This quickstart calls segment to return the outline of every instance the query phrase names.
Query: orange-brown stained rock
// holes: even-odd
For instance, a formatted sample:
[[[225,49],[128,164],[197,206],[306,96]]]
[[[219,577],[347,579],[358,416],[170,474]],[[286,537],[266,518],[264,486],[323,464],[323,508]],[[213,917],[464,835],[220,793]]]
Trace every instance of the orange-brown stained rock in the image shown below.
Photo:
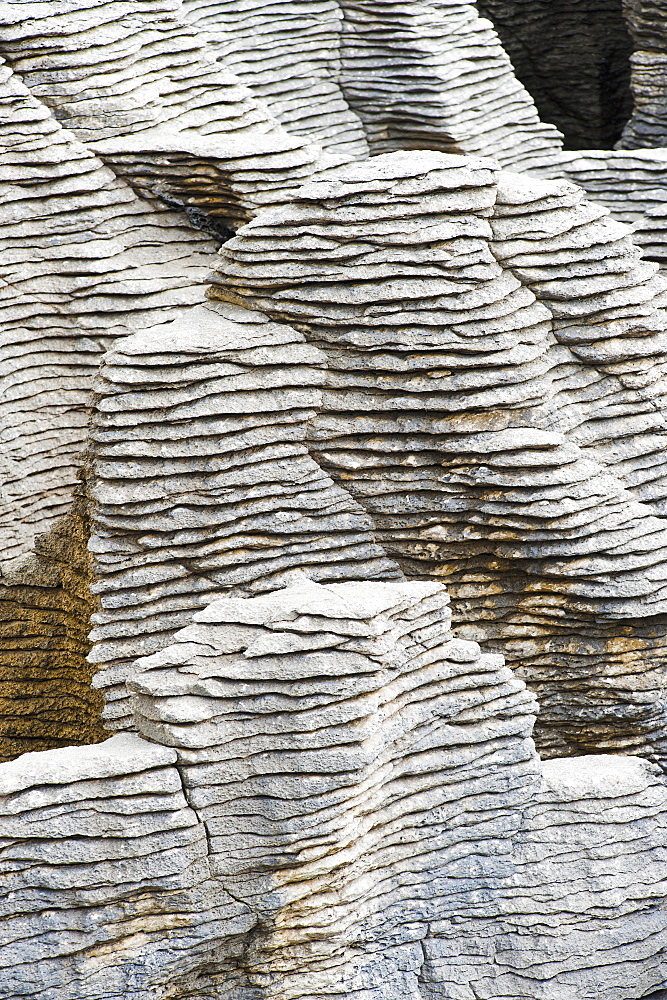
[[[91,646],[87,638],[90,615],[97,605],[89,591],[91,576],[90,561],[86,546],[89,532],[83,500],[79,498],[68,515],[61,519],[51,531],[38,537],[34,554],[27,558],[13,577],[0,582],[0,760],[6,761],[26,752],[80,744],[100,743],[110,735],[102,728],[101,713],[104,698],[90,686],[94,669],[85,660]]]

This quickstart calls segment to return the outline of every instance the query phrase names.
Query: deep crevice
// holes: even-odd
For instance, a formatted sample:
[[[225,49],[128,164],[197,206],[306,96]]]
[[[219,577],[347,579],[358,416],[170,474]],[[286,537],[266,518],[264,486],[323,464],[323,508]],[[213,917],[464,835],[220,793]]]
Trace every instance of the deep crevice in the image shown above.
[[[623,14],[622,0],[476,0],[479,13],[491,20],[514,67],[517,76],[532,96],[542,120],[555,125],[564,134],[564,147],[571,150],[589,148],[612,149],[620,138],[624,126],[632,114],[632,95],[630,90],[632,42]]]

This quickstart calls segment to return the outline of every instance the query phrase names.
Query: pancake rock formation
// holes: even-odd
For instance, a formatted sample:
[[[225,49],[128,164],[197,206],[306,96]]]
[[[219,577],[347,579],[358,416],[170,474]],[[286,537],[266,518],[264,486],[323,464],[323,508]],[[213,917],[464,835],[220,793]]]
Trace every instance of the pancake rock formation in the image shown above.
[[[530,737],[536,702],[498,656],[451,635],[447,593],[439,584],[412,582],[317,584],[305,578],[260,597],[214,599],[162,651],[140,660],[130,686],[137,734],[120,734],[97,746],[43,752],[37,777],[32,754],[0,766],[0,822],[9,894],[22,898],[21,915],[3,917],[3,956],[9,971],[2,996],[67,1000],[115,997],[350,998],[566,998],[592,996],[640,996],[664,981],[660,958],[667,934],[665,837],[667,789],[657,766],[637,758],[593,757],[540,764]]]
[[[0,957],[0,1000],[662,1000],[667,994],[667,479],[667,154],[665,150],[667,7],[658,0],[270,0],[8,0],[0,3],[0,309]]]
[[[538,693],[542,707],[538,743],[549,755],[621,748],[662,755],[665,747],[664,656],[667,636],[665,426],[666,282],[629,240],[628,230],[566,182],[542,182],[499,171],[494,161],[418,152],[380,156],[345,168],[335,180],[308,184],[294,205],[263,213],[223,246],[214,295],[264,310],[276,319],[297,324],[328,357],[328,373],[321,410],[310,426],[315,457],[374,516],[378,539],[408,574],[448,581],[458,620],[476,637],[503,649]]]

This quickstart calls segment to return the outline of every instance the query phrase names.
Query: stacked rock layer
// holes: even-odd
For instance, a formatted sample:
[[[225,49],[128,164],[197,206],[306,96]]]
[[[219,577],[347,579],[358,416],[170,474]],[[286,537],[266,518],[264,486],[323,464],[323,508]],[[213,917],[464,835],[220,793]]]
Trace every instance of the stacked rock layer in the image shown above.
[[[138,5],[130,0],[117,0],[101,5],[93,0],[78,0],[65,6],[56,2],[10,2],[2,4],[0,52],[22,77],[29,90],[89,147],[144,194],[156,194],[186,209],[195,223],[203,217],[207,227],[223,235],[253,214],[258,206],[282,201],[311,171],[319,151],[285,132],[239,80],[218,64],[198,33],[181,19],[179,0],[149,0]]]
[[[174,997],[210,996],[207,969],[216,961],[227,968],[227,979],[233,983],[239,943],[257,921],[247,907],[231,898],[210,874],[206,830],[185,800],[174,751],[123,733],[98,746],[45,751],[0,766],[0,834],[3,856],[3,876],[0,894],[0,925],[2,929],[3,997],[7,1000],[101,1000],[155,997],[157,988]],[[223,960],[216,956],[226,944]]]
[[[467,623],[472,637],[501,643],[540,697],[539,743],[550,754],[612,750],[662,754],[667,716],[663,699],[667,593],[664,449],[665,283],[630,241],[628,228],[609,220],[606,210],[586,203],[574,185],[499,173],[494,162],[434,153],[385,155],[344,169],[337,181],[308,184],[294,206],[264,213],[224,246],[214,296],[253,306],[299,326],[327,355],[329,370],[321,411],[310,427],[317,460],[374,516],[378,539],[408,574],[448,580],[458,621]]]
[[[0,237],[2,344],[0,348],[0,430],[4,450],[0,466],[0,537],[2,581],[0,588],[1,653],[0,755],[99,738],[100,697],[90,691],[91,668],[85,662],[92,601],[87,589],[91,570],[86,549],[88,513],[83,502],[70,514],[87,437],[91,386],[103,352],[117,336],[175,316],[202,297],[202,283],[214,244],[189,227],[186,217],[136,198],[132,190],[58,124],[6,66],[0,69],[0,135],[3,214]]]
[[[602,997],[636,996],[664,982],[659,959],[666,940],[664,831],[667,794],[657,768],[644,762],[611,758],[585,759],[574,772],[558,761],[542,770],[529,737],[536,702],[496,654],[483,654],[476,643],[455,639],[449,630],[448,598],[442,587],[432,583],[352,583],[321,586],[307,582],[251,600],[223,599],[200,611],[167,649],[141,661],[130,685],[138,730],[147,738],[175,748],[187,798],[207,830],[212,875],[258,918],[252,944],[244,952],[243,973],[259,998],[321,1000],[328,995],[363,1000],[442,997],[565,998],[590,995],[589,980],[605,964],[605,982],[595,986]],[[639,858],[646,867],[640,885],[635,872]]]
[[[559,132],[539,121],[532,99],[516,79],[491,23],[479,17],[473,3],[413,2],[407,5],[388,0],[318,0],[297,5],[281,1],[257,8],[238,0],[184,0],[185,15],[202,33],[221,60],[261,98],[290,132],[315,140],[332,156],[357,160],[373,154],[403,148],[436,148],[450,152],[487,153],[508,164],[526,167],[549,162],[559,149]]]
[[[667,120],[664,95],[667,82],[667,33],[663,0],[623,0],[623,7],[633,41],[631,84],[634,104],[633,113],[625,127],[620,144],[621,148],[661,147],[667,145]]]
[[[96,415],[92,432],[91,494],[93,501],[92,551],[101,610],[94,617],[92,662],[100,668],[94,683],[106,693],[105,719],[115,729],[132,725],[124,682],[135,658],[161,648],[194,611],[225,589],[243,595],[280,588],[294,570],[303,570],[317,580],[379,579],[400,577],[399,570],[374,541],[370,516],[310,458],[305,446],[306,423],[319,405],[324,355],[305,344],[303,335],[246,309],[203,307],[191,309],[183,319],[122,340],[106,356],[97,385]]]
[[[591,200],[602,203],[617,220],[633,225],[633,242],[641,247],[646,257],[664,264],[667,260],[667,197],[665,191],[667,175],[667,151],[660,149],[615,150],[594,150],[575,152],[561,152],[551,165],[539,169],[538,173],[542,176],[567,178],[584,189]]]
[[[264,6],[250,5],[243,0],[183,0],[183,15],[199,30],[221,62],[243,81],[290,133],[303,136],[337,159],[363,159],[370,153],[361,121],[345,101],[340,85],[342,61],[342,11],[337,0],[317,0],[295,4],[288,0],[280,0]]]
[[[496,156],[503,165],[523,169],[549,162],[560,148],[560,134],[553,126],[540,122],[532,99],[516,78],[491,23],[478,15],[474,4],[439,0],[406,4],[393,0],[339,0],[344,15],[343,32],[341,88],[352,110],[362,119],[372,153],[409,148],[425,148]]]

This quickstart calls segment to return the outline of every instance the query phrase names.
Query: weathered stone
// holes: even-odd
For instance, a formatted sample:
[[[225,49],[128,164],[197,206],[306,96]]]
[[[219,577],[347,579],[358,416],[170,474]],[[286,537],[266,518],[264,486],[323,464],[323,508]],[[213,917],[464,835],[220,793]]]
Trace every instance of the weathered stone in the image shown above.
[[[96,578],[91,590],[100,597],[100,611],[94,615],[92,662],[99,668],[93,684],[106,691],[105,719],[115,729],[132,725],[124,683],[135,657],[161,649],[194,612],[226,589],[243,596],[282,587],[296,569],[318,580],[378,579],[398,577],[401,573],[375,542],[370,516],[314,463],[305,448],[306,422],[319,407],[324,355],[306,344],[303,335],[258,313],[231,307],[201,306],[191,309],[186,317],[119,341],[105,357],[97,384],[96,415],[92,431],[90,486],[93,503],[92,551]]]
[[[447,580],[457,619],[474,637],[503,650],[541,697],[538,743],[548,755],[617,749],[663,756],[666,721],[663,702],[666,593],[663,582],[667,532],[663,517],[667,485],[663,475],[664,415],[665,284],[655,265],[643,262],[625,227],[610,221],[604,208],[586,203],[580,190],[565,182],[536,181],[519,174],[495,173],[493,161],[417,152],[387,155],[345,168],[336,181],[308,184],[295,205],[261,215],[224,246],[214,295],[263,309],[278,320],[296,322],[327,355],[329,371],[320,412],[311,425],[311,442],[318,460],[374,517],[378,539],[408,575]],[[399,207],[411,221],[399,259],[384,234]],[[461,194],[473,190],[472,209],[461,211]],[[301,240],[316,234],[321,238],[317,249]],[[445,220],[454,230],[438,231]]]

